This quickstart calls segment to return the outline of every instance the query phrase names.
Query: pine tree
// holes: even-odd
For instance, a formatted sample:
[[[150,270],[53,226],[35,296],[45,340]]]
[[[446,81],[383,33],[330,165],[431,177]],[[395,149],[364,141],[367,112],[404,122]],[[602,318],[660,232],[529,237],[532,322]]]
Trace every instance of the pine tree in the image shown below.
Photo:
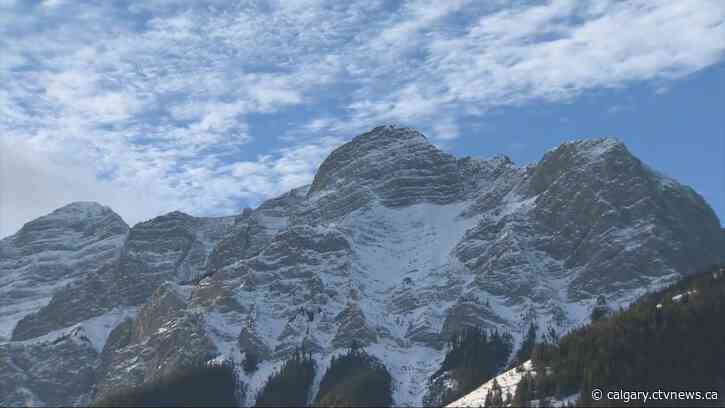
[[[485,405],[495,408],[499,408],[503,407],[503,402],[502,391],[496,379],[494,378],[491,388],[489,392],[491,396],[489,401],[490,405]]]
[[[530,373],[525,373],[522,377],[515,389],[512,404],[515,407],[522,407],[527,406],[528,402],[534,397],[530,393],[533,380]]]
[[[521,345],[514,358],[510,367],[514,367],[521,364],[529,359],[536,343],[537,333],[537,328],[533,321],[531,322],[524,338]]]
[[[257,370],[259,361],[258,355],[254,352],[250,351],[247,351],[242,362],[243,369],[246,374],[250,374]]]
[[[605,298],[603,295],[599,295],[597,298],[596,304],[592,310],[591,315],[591,321],[597,321],[607,316],[611,312],[608,306]]]

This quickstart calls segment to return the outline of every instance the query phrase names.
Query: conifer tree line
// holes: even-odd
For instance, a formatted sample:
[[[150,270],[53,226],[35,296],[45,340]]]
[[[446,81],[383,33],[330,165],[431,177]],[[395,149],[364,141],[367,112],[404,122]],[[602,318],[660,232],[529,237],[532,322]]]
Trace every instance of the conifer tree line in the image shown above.
[[[495,408],[500,408],[510,406],[512,401],[512,395],[507,392],[505,397],[502,390],[496,379],[494,378],[491,388],[487,393],[484,402],[484,407]]]
[[[243,396],[239,394],[240,384],[235,368],[232,363],[226,362],[219,364],[209,364],[205,362],[199,362],[179,370],[172,374],[127,390],[122,390],[115,394],[95,402],[93,406],[104,407],[237,407]]]
[[[532,355],[536,376],[525,376],[517,388],[512,402],[514,406],[524,406],[525,401],[540,400],[550,397],[561,398],[580,392],[580,397],[575,406],[627,406],[623,401],[593,400],[590,391],[595,388],[602,390],[679,391],[719,391],[720,401],[647,401],[647,406],[722,406],[725,393],[725,282],[721,272],[723,266],[713,266],[703,273],[687,277],[670,287],[644,296],[625,310],[599,316],[588,325],[574,330],[562,337],[557,343],[543,342],[534,347]],[[633,401],[629,406],[641,406],[641,401]]]
[[[233,363],[211,364],[204,362],[192,365],[160,379],[118,393],[96,402],[93,406],[112,407],[238,407],[244,396],[237,390],[243,390]],[[357,407],[392,406],[392,379],[384,364],[354,342],[342,355],[332,357],[329,367],[322,378],[319,390],[313,402],[313,406]],[[311,388],[314,381],[317,365],[311,353],[298,350],[285,361],[280,369],[270,376],[256,396],[255,407],[300,407],[309,405]]]
[[[513,344],[512,336],[507,333],[501,334],[494,330],[490,331],[477,327],[466,327],[452,337],[448,343],[448,350],[440,368],[432,375],[432,380],[446,372],[457,386],[443,390],[441,401],[444,405],[463,396],[495,376],[505,365],[512,352]]]
[[[521,379],[517,385],[515,389],[514,395],[511,402],[512,406],[519,407],[524,407],[528,405],[530,400],[536,399],[536,393],[534,388],[535,384],[534,379],[530,373],[526,373]]]
[[[531,322],[528,329],[526,334],[523,339],[521,344],[510,364],[509,369],[515,367],[521,364],[530,359],[533,350],[536,343],[537,335],[537,327],[534,322]]]
[[[306,406],[311,387],[314,380],[316,366],[310,352],[296,351],[283,365],[281,369],[269,377],[262,389],[257,395],[255,407],[299,407]]]
[[[319,389],[313,401],[313,406],[357,407],[386,406],[392,405],[392,378],[384,365],[376,358],[368,353],[354,341],[351,346],[341,355],[332,357],[330,363],[321,380]],[[317,366],[311,354],[297,351],[287,360],[279,371],[272,375],[258,394],[255,406],[272,406],[277,407],[292,406],[296,407],[307,406]]]
[[[343,355],[332,357],[329,367],[322,378],[318,393],[313,404],[317,407],[386,407],[392,405],[392,379],[386,367],[376,358],[369,354],[354,341],[351,346]]]

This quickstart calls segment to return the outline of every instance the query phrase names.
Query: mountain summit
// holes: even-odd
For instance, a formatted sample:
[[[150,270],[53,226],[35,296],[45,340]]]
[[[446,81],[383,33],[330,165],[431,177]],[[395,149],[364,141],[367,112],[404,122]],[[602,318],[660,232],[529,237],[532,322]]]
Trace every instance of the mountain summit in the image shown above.
[[[389,126],[381,126],[359,136],[334,150],[322,163],[309,190],[309,196],[314,202],[315,209],[323,214],[326,218],[333,219],[375,202],[390,208],[407,206],[423,202],[441,204],[451,203],[459,199],[464,187],[456,158],[436,148],[420,133],[412,129]]]
[[[233,217],[201,218],[174,212],[128,228],[115,215],[90,205],[74,205],[28,224],[17,234],[0,241],[1,336],[0,361],[8,369],[0,374],[0,389],[10,390],[1,404],[19,406],[30,400],[53,405],[87,404],[121,388],[148,382],[201,359],[226,358],[238,362],[254,356],[260,368],[242,375],[249,406],[272,371],[302,346],[325,369],[332,355],[353,345],[363,346],[388,369],[396,385],[393,397],[396,405],[417,405],[438,398],[428,379],[439,369],[449,337],[469,326],[511,332],[517,345],[530,322],[560,333],[586,321],[601,296],[611,306],[624,306],[643,294],[720,259],[725,245],[718,218],[695,191],[657,173],[632,155],[622,143],[612,138],[569,142],[550,151],[536,164],[518,168],[506,156],[489,159],[457,158],[434,147],[422,134],[412,129],[383,126],[361,135],[333,151],[320,167],[311,185],[301,187]],[[80,219],[105,220],[88,228]]]
[[[84,280],[117,258],[129,228],[120,216],[107,207],[92,202],[78,202],[69,204],[50,213],[25,224],[15,235],[0,240],[0,340],[9,339],[17,321],[48,303],[53,293],[72,283]]]

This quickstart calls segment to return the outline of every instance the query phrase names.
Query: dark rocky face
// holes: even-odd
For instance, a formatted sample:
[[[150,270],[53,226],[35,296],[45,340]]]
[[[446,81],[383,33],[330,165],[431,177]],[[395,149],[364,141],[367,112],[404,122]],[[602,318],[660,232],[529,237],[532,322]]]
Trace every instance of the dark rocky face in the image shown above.
[[[642,285],[640,278],[663,276],[674,271],[686,274],[691,273],[717,261],[719,221],[714,213],[699,195],[691,189],[657,174],[628,152],[623,144],[609,140],[568,143],[546,155],[533,172],[529,187],[537,195],[534,220],[542,229],[556,234],[556,239],[542,244],[542,248],[564,262],[564,267],[584,269],[570,287],[573,296],[586,296],[618,284]]]
[[[67,207],[27,224],[19,233],[0,242],[0,318],[13,332],[13,341],[0,344],[0,363],[11,368],[0,376],[0,395],[10,395],[1,404],[22,405],[27,401],[50,404],[83,404],[123,387],[143,383],[189,363],[218,354],[238,360],[247,352],[259,357],[260,370],[241,379],[250,384],[262,384],[273,367],[302,346],[321,361],[355,342],[378,356],[401,386],[395,403],[420,405],[431,374],[438,368],[446,339],[460,329],[472,325],[522,334],[532,321],[561,333],[588,318],[600,295],[610,304],[625,304],[641,293],[725,256],[725,233],[711,208],[694,191],[651,170],[614,139],[569,142],[545,154],[539,163],[521,169],[502,156],[490,159],[456,158],[436,148],[415,130],[387,126],[373,129],[337,149],[323,162],[312,184],[296,189],[234,217],[198,218],[174,211],[129,229],[111,210],[89,203]],[[89,346],[78,336],[66,345],[36,342],[39,336],[59,336],[79,327],[105,341],[102,351]],[[246,404],[253,404],[257,389],[248,389]],[[50,381],[62,369],[76,374]],[[124,319],[109,319],[121,313]]]

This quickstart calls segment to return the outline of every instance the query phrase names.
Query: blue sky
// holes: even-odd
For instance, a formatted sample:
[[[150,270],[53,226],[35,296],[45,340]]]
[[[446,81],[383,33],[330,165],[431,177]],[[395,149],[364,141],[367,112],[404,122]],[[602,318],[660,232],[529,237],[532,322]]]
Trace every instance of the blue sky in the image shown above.
[[[418,128],[440,147],[455,154],[486,157],[505,153],[521,166],[539,160],[545,151],[569,139],[617,136],[643,161],[699,191],[723,219],[725,208],[725,3],[715,0],[410,1],[406,2],[301,0],[199,1],[149,0],[141,2],[0,0],[0,236],[11,234],[24,223],[71,201],[92,200],[111,206],[131,224],[176,209],[199,215],[231,214],[310,181],[318,165],[334,147],[377,125],[393,123]]]

